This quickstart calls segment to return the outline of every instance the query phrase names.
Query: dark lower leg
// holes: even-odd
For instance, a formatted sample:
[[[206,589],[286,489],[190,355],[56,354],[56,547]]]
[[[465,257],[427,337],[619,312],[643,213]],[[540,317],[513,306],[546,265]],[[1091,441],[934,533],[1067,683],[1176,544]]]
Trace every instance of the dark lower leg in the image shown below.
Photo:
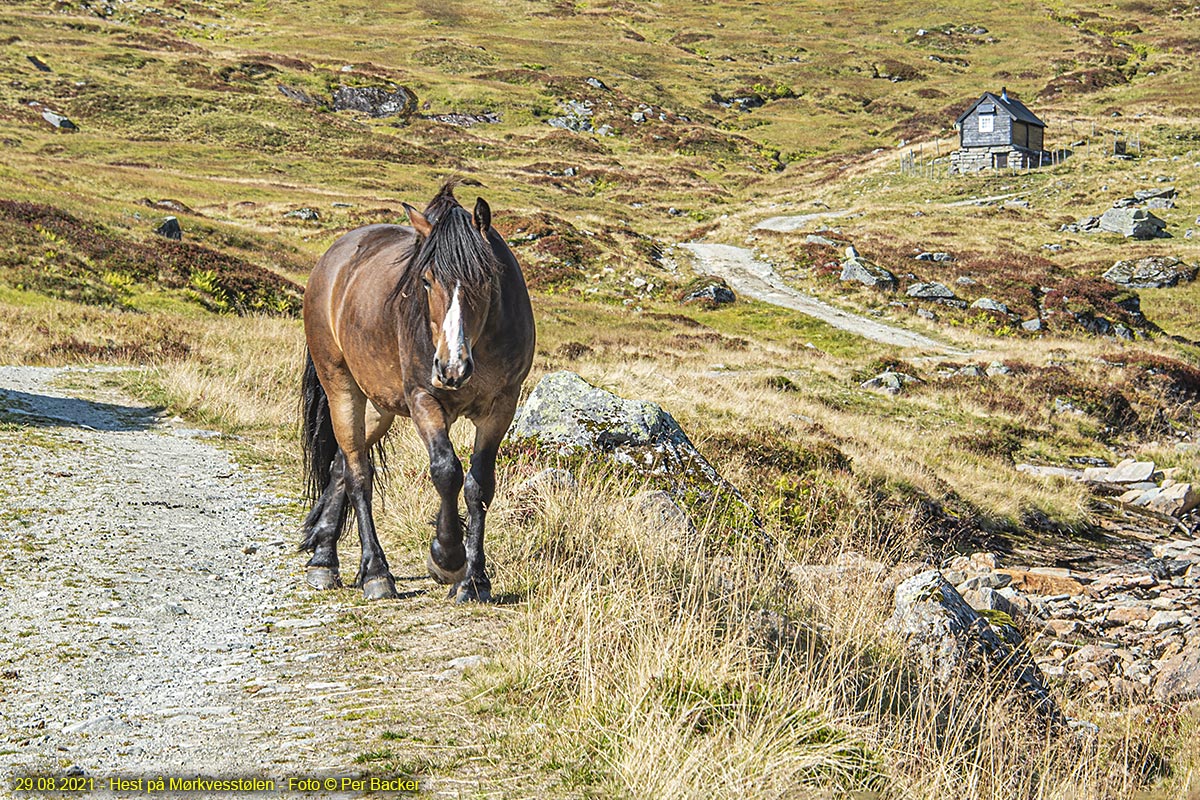
[[[458,498],[463,486],[463,469],[448,438],[443,433],[430,448],[430,477],[441,499],[437,520],[436,534],[431,544],[431,571],[436,579],[446,582],[454,582],[460,579],[460,574],[466,562],[466,555],[463,545],[463,531],[458,509]]]
[[[304,523],[305,537],[302,548],[311,550],[313,554],[307,564],[309,571],[309,582],[318,588],[333,588],[340,584],[337,545],[347,516],[346,489],[344,477],[346,463],[340,450],[334,459],[329,482]]]
[[[373,469],[365,452],[353,457],[347,457],[346,483],[348,495],[357,519],[361,549],[361,558],[359,571],[354,584],[363,588],[365,594],[372,599],[396,596],[394,581],[376,532],[371,505],[373,492]]]
[[[473,454],[470,470],[466,478],[465,495],[469,518],[465,542],[467,570],[458,588],[457,596],[460,601],[478,600],[483,601],[490,599],[490,581],[486,573],[486,563],[484,549],[484,534],[487,510],[493,500],[495,488],[495,447]]]

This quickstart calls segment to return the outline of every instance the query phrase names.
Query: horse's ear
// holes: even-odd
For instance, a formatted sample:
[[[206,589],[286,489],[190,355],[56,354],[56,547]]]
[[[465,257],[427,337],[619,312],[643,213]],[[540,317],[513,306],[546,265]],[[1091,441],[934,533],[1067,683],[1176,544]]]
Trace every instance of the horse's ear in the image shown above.
[[[481,197],[477,197],[473,215],[474,222],[477,228],[481,233],[486,234],[491,226],[491,212],[490,207],[486,201]]]
[[[413,207],[406,203],[402,203],[412,226],[422,237],[428,238],[432,230],[432,226],[428,220],[423,214]]]

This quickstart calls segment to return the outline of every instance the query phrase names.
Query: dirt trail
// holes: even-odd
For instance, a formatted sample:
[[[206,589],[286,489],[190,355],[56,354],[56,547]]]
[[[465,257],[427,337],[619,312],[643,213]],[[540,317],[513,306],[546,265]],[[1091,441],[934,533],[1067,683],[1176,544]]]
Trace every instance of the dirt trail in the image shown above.
[[[14,775],[82,773],[105,781],[112,776],[198,775],[287,777],[364,772],[361,754],[379,750],[384,730],[406,740],[387,749],[387,759],[366,763],[377,772],[404,771],[404,765],[437,764],[437,754],[452,747],[457,759],[474,747],[471,729],[461,726],[461,662],[448,662],[496,646],[499,611],[459,610],[400,556],[395,559],[403,601],[368,605],[353,591],[318,593],[302,586],[303,557],[295,552],[296,507],[262,489],[261,477],[241,467],[217,446],[212,433],[186,428],[103,388],[104,370],[0,367],[0,532],[5,542],[0,584],[4,612],[0,638],[0,796],[11,790]],[[422,783],[426,792],[450,796],[477,789],[479,777],[450,768]]]
[[[837,329],[847,331],[874,341],[905,348],[913,348],[944,355],[962,356],[968,353],[925,336],[838,309],[818,299],[800,292],[788,286],[769,264],[756,258],[750,250],[736,246],[693,242],[679,245],[696,257],[699,272],[716,275],[725,279],[734,291],[758,300],[794,310],[822,321]]]

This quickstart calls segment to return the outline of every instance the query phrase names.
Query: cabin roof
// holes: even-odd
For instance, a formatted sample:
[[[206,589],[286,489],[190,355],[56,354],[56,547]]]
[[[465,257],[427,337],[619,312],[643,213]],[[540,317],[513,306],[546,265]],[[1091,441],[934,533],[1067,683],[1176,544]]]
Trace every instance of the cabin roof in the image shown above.
[[[957,119],[955,123],[959,125],[980,106],[986,103],[993,104],[1006,110],[1016,120],[1039,127],[1046,128],[1045,124],[1022,103],[1014,98],[1005,94],[998,95],[986,92],[977,100],[962,114]]]

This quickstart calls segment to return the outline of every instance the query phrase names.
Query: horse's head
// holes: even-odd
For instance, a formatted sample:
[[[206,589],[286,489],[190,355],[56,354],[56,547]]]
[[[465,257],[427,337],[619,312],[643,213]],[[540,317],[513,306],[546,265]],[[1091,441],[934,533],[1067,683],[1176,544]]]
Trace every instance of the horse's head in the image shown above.
[[[472,215],[456,203],[452,201],[432,214],[432,207],[426,209],[428,216],[405,204],[412,226],[423,239],[414,266],[419,273],[427,301],[429,328],[434,350],[431,383],[439,389],[458,390],[470,379],[474,371],[473,350],[485,328],[492,301],[498,267],[494,253],[487,239],[491,218],[490,207],[479,197]]]

